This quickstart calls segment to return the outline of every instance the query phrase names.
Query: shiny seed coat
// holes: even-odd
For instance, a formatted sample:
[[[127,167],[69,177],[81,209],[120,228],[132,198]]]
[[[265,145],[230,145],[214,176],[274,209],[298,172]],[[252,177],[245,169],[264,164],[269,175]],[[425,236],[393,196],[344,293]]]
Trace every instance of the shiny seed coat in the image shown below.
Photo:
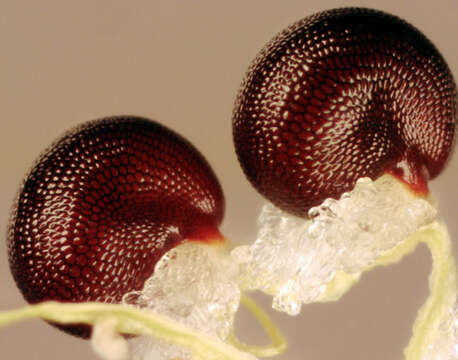
[[[206,241],[208,236],[218,235],[217,228],[223,217],[224,201],[220,185],[209,165],[199,152],[185,139],[156,122],[136,117],[113,117],[87,123],[70,132],[56,142],[38,160],[28,175],[19,193],[10,224],[8,241],[9,261],[13,275],[26,300],[33,303],[49,300],[68,302],[98,301],[103,302],[119,302],[125,292],[141,289],[145,280],[152,274],[155,264],[164,253],[186,239]],[[79,335],[88,336],[88,329],[82,327],[68,329]]]
[[[237,97],[233,117],[233,138],[238,158],[247,177],[256,189],[280,208],[300,216],[306,216],[308,210],[329,197],[336,198],[353,188],[357,179],[366,176],[375,179],[383,173],[390,171],[415,187],[440,173],[450,155],[454,143],[457,109],[457,92],[453,78],[444,60],[432,43],[416,29],[399,18],[378,11],[358,8],[344,8],[322,12],[297,22],[276,36],[258,55],[249,69]]]

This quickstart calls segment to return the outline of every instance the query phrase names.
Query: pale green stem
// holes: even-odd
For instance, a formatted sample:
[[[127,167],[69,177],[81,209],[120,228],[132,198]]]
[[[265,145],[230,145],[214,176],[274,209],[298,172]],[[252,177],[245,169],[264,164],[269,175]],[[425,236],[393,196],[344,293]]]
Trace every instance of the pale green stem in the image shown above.
[[[267,315],[252,299],[245,295],[242,295],[241,300],[241,304],[249,310],[255,317],[264,329],[271,340],[272,344],[268,346],[255,346],[247,345],[239,340],[238,339],[233,332],[229,336],[228,341],[233,344],[236,348],[250,353],[258,357],[271,357],[279,354],[287,349],[287,342],[283,335]]]
[[[423,359],[429,346],[433,341],[438,332],[439,325],[447,319],[448,312],[456,300],[457,294],[457,271],[453,255],[451,242],[445,225],[435,222],[417,231],[414,235],[380,257],[370,266],[363,270],[368,271],[377,266],[387,266],[398,262],[406,255],[414,251],[418,244],[422,242],[428,246],[432,256],[432,271],[429,278],[430,293],[426,301],[419,311],[413,327],[413,332],[409,343],[404,351],[406,360],[419,360]],[[321,302],[336,301],[354,285],[360,278],[361,274],[350,275],[339,271],[319,300]]]
[[[243,360],[253,359],[252,355],[240,351],[218,339],[185,326],[164,316],[147,311],[124,305],[93,303],[65,304],[53,302],[47,302],[36,305],[32,305],[21,309],[0,313],[0,327],[12,323],[38,317],[50,321],[62,324],[83,323],[91,325],[108,318],[116,321],[116,330],[122,333],[138,335],[149,335],[170,343],[190,349],[196,359],[238,359]]]
[[[0,327],[16,322],[38,317],[53,322],[63,324],[82,323],[93,325],[106,319],[110,319],[116,321],[116,331],[127,334],[153,336],[166,342],[191,349],[196,359],[229,359],[234,360],[255,359],[248,352],[253,351],[258,356],[269,356],[280,353],[286,346],[282,335],[265,313],[250,299],[244,296],[242,302],[254,315],[266,329],[267,334],[271,337],[273,344],[266,347],[251,347],[244,345],[240,350],[216,338],[192,329],[164,316],[129,306],[113,304],[91,303],[65,304],[54,302],[47,302],[26,307],[21,309],[4,312],[0,312]]]
[[[433,267],[429,279],[430,294],[427,300],[419,311],[413,327],[413,335],[408,346],[405,350],[405,356],[406,360],[411,360],[422,359],[425,355],[428,349],[428,345],[432,343],[439,329],[440,324],[447,319],[449,315],[449,311],[456,299],[457,293],[457,271],[455,261],[452,254],[452,248],[450,239],[445,226],[437,224],[435,227],[430,227],[420,235],[420,240],[426,244],[431,252]]]

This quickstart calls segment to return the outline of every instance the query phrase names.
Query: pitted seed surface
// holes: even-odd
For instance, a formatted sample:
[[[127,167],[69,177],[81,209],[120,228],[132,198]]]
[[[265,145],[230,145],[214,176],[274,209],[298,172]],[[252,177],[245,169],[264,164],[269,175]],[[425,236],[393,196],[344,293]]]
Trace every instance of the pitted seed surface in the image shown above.
[[[282,209],[300,216],[306,216],[308,210],[330,197],[337,198],[344,192],[351,190],[360,177],[376,178],[385,172],[391,172],[421,191],[427,181],[440,173],[449,157],[454,144],[457,110],[457,92],[453,78],[445,62],[435,47],[416,29],[399,18],[378,11],[355,8],[343,8],[322,12],[297,22],[276,36],[259,54],[249,69],[237,97],[233,117],[233,133],[236,152],[246,176],[258,191]]]
[[[10,267],[17,283],[27,301],[33,303],[49,300],[69,302],[97,301],[102,302],[119,302],[125,292],[141,289],[145,280],[152,274],[155,264],[164,253],[186,239],[208,241],[218,234],[218,226],[223,218],[224,200],[220,185],[209,165],[199,152],[185,139],[159,124],[145,119],[132,117],[116,117],[89,122],[65,135],[40,157],[27,177],[20,191],[10,226],[8,243]],[[86,335],[86,329],[76,329],[76,333],[81,332]]]

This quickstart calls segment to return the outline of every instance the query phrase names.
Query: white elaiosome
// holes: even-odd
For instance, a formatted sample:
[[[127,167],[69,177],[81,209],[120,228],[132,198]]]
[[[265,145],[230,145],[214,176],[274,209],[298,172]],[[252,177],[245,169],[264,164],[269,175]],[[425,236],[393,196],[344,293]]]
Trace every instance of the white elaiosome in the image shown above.
[[[232,255],[241,266],[242,286],[247,289],[258,289],[274,296],[273,308],[296,316],[300,311],[302,304],[317,301],[335,275],[340,270],[347,274],[359,274],[387,250],[391,249],[416,232],[419,228],[432,222],[436,216],[436,209],[429,201],[414,194],[403,184],[391,176],[385,175],[374,181],[368,178],[359,179],[353,190],[341,196],[339,200],[327,199],[319,206],[310,209],[307,220],[286,213],[270,204],[264,206],[260,216],[258,236],[253,245],[239,247],[233,250]]]
[[[209,245],[193,242],[189,242],[180,245],[165,254],[156,265],[154,273],[146,282],[142,291],[126,294],[123,299],[124,303],[150,309],[155,312],[169,317],[204,333],[215,336],[224,341],[232,330],[234,315],[238,308],[240,300],[240,291],[238,283],[239,267],[231,258],[222,245]],[[190,359],[191,355],[188,350],[147,337],[136,337],[129,340],[129,344],[135,359],[147,360],[152,359]]]

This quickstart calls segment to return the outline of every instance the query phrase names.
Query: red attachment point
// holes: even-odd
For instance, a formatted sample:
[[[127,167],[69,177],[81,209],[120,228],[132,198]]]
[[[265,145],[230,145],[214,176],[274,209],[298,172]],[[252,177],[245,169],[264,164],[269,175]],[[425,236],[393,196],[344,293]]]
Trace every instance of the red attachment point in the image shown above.
[[[395,166],[384,172],[390,174],[406,184],[409,189],[418,196],[427,197],[429,194],[428,181],[431,177],[425,163],[422,159],[421,155],[416,151],[409,149],[401,160],[397,162]]]

